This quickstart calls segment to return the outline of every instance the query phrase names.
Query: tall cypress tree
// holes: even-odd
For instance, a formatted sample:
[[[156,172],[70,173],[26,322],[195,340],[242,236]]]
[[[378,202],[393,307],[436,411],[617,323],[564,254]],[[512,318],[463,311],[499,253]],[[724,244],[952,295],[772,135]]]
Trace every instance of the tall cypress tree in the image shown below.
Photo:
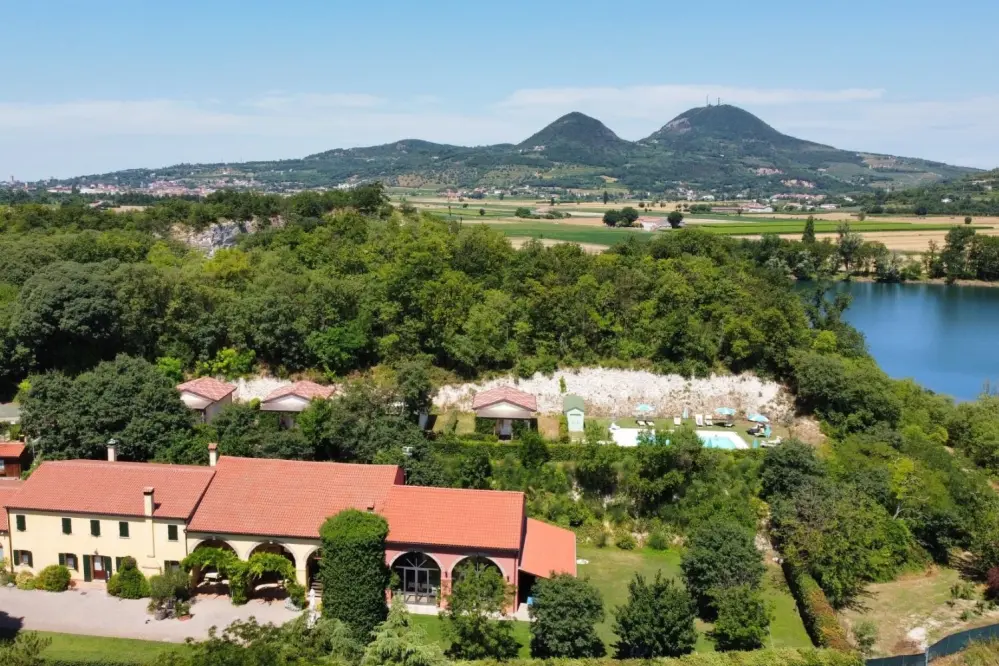
[[[367,642],[372,632],[388,616],[385,591],[389,583],[389,570],[385,563],[385,543],[388,532],[387,522],[381,516],[350,509],[341,512],[327,520],[320,529],[322,556],[320,575],[323,585],[323,616],[341,620],[351,628],[360,640]]]

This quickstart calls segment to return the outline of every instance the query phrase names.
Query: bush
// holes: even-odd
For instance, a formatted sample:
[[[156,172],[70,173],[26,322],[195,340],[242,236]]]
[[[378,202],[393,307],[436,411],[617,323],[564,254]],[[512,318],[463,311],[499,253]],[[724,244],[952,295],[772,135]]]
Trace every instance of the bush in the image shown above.
[[[538,579],[532,589],[533,604],[529,608],[531,620],[531,653],[533,657],[548,658],[558,657],[569,658],[585,658],[601,656],[606,652],[603,642],[596,634],[595,625],[604,619],[603,599],[599,591],[586,580],[565,574],[558,574],[549,579]]]
[[[637,545],[636,540],[630,532],[626,531],[620,531],[615,538],[615,545],[622,550],[631,550],[635,549]]]
[[[818,583],[810,576],[785,561],[782,566],[790,589],[797,603],[798,609],[806,629],[816,645],[842,651],[849,651],[851,648],[844,631],[832,607]]]
[[[35,588],[53,592],[59,592],[67,590],[70,584],[71,576],[70,572],[67,567],[60,565],[51,565],[42,569],[35,581]]]
[[[21,571],[16,575],[15,582],[17,588],[23,590],[31,590],[36,589],[36,582],[34,574],[28,571]]]
[[[305,588],[300,584],[296,582],[286,582],[285,588],[293,605],[299,609],[304,609],[307,602]]]
[[[697,640],[697,633],[695,629],[695,605],[689,594],[672,579],[663,578],[661,572],[657,572],[654,580],[650,584],[638,573],[629,584],[629,600],[615,610],[614,632],[620,638],[615,647],[618,659],[645,659],[663,657],[676,657],[692,652]]]
[[[969,225],[972,223],[972,217],[968,216],[967,215],[964,219],[964,224]]]
[[[655,528],[649,535],[647,542],[647,546],[655,550],[666,551],[672,546],[673,537],[669,530],[665,528]]]
[[[876,624],[869,620],[860,620],[853,628],[854,641],[858,650],[866,657],[871,655],[878,638],[878,628]]]
[[[119,571],[115,573],[107,583],[107,589],[109,594],[125,599],[138,599],[150,596],[149,583],[144,575],[138,570],[136,560],[131,557],[124,557]]]
[[[761,648],[768,635],[772,609],[761,596],[758,590],[747,585],[742,585],[721,590],[716,596],[717,617],[711,634],[715,641],[717,649],[721,651],[738,650],[753,650]]]
[[[755,651],[750,653],[740,652],[717,653],[712,652],[689,654],[679,658],[656,659],[655,666],[863,666],[863,659],[855,652],[846,653],[833,650],[808,648],[780,648]],[[496,666],[500,663],[504,666],[549,666],[556,663],[566,666],[573,664],[580,666],[647,666],[651,662],[635,659],[619,660],[608,657],[574,662],[555,662],[538,659],[518,659],[500,662],[490,660],[477,662],[476,666]]]
[[[389,583],[389,570],[385,563],[385,542],[388,532],[387,522],[380,516],[355,510],[346,510],[329,519],[321,526],[322,552],[320,575],[323,585],[323,616],[340,620],[350,627],[359,639],[367,640],[373,631],[387,616],[385,591]]]

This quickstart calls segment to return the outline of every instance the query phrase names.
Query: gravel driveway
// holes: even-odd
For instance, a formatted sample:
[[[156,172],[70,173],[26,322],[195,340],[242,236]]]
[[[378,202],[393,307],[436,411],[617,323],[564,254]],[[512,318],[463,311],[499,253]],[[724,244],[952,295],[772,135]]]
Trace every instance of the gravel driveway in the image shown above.
[[[0,623],[11,624],[11,628],[174,642],[182,642],[188,637],[199,639],[207,637],[209,628],[214,625],[221,629],[235,620],[245,620],[252,616],[262,623],[282,624],[296,617],[300,612],[287,610],[281,601],[270,603],[259,600],[252,600],[244,606],[233,606],[227,598],[197,598],[192,607],[192,618],[187,621],[171,620],[156,621],[145,611],[149,600],[124,600],[109,596],[104,590],[76,590],[59,593],[39,591],[26,591],[5,587],[0,589]]]

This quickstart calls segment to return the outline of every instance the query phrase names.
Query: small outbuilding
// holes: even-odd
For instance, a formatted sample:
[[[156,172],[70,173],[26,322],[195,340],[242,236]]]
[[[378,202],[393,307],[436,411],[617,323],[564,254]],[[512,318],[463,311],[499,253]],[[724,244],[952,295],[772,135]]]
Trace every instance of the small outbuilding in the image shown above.
[[[24,443],[17,441],[2,441],[0,444],[0,479],[10,478],[17,479],[30,467],[31,461],[30,450],[26,447]]]
[[[576,395],[569,394],[564,397],[563,402],[563,414],[565,415],[570,433],[578,433],[584,431],[584,415],[585,409],[583,399]]]
[[[181,384],[176,387],[180,394],[181,399],[188,408],[198,412],[200,419],[203,423],[210,423],[219,412],[227,405],[232,403],[232,395],[236,387],[230,384],[211,377],[201,377]]]
[[[537,406],[536,396],[509,386],[502,386],[476,394],[473,400],[472,408],[475,413],[476,419],[488,419],[495,420],[495,431],[498,436],[508,438],[513,435],[513,421],[532,421],[536,418]]]
[[[307,380],[303,380],[277,389],[265,397],[260,406],[261,411],[279,412],[282,426],[289,428],[294,426],[295,415],[305,410],[313,400],[327,400],[336,393],[336,388],[332,386],[326,386]]]

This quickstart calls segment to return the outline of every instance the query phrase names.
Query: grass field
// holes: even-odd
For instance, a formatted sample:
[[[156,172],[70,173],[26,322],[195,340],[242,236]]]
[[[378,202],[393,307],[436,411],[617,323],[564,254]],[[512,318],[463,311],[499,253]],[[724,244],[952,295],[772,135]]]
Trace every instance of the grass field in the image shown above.
[[[419,627],[425,631],[428,639],[441,645],[442,649],[447,649],[448,645],[442,634],[442,622],[437,615],[410,615],[413,626]],[[526,658],[530,656],[530,627],[529,622],[513,621],[515,637],[521,646],[519,656]]]
[[[150,663],[160,655],[185,649],[182,644],[139,640],[90,636],[48,632],[36,632],[51,642],[43,653],[43,657],[49,660],[71,660],[98,663],[102,661],[113,660],[117,662],[144,664]]]
[[[673,551],[661,552],[648,549],[633,551],[625,551],[614,548],[599,548],[588,546],[578,546],[578,557],[588,560],[588,564],[578,566],[578,575],[587,577],[602,592],[607,615],[604,622],[597,626],[598,633],[607,645],[609,650],[616,638],[613,632],[613,610],[628,600],[628,582],[636,572],[651,580],[658,571],[672,578],[681,578],[679,553]],[[775,615],[771,627],[771,639],[774,647],[810,647],[811,643],[799,615],[793,598],[787,589],[779,570],[775,567],[770,567],[765,581],[764,596],[774,604]],[[698,621],[699,639],[696,648],[697,652],[714,651],[714,645],[705,633],[710,630],[710,625]]]

